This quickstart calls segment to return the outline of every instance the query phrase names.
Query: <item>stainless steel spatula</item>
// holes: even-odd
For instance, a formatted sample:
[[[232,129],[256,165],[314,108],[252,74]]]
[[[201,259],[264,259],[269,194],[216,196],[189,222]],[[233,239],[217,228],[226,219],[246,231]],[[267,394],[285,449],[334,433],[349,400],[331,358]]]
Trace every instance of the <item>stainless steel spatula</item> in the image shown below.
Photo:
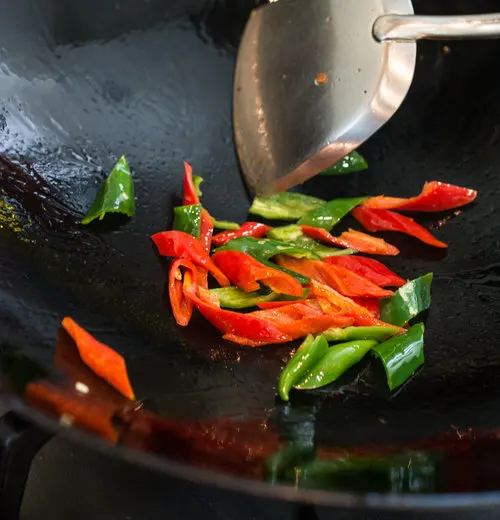
[[[253,11],[244,33],[238,54],[234,87],[234,120],[236,145],[247,184],[259,194],[269,194],[287,189],[310,178],[354,150],[389,120],[404,100],[413,78],[416,53],[416,39],[500,38],[500,14],[460,16],[415,16],[411,0],[279,0]]]

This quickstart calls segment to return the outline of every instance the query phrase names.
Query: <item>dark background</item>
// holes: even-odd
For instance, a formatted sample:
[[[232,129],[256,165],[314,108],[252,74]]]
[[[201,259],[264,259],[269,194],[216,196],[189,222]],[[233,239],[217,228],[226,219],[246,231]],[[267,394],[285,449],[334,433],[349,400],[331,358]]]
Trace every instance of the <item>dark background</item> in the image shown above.
[[[124,254],[130,274],[142,270],[145,315],[157,309],[153,328],[139,313],[140,306],[121,297],[136,291],[135,277],[129,276],[131,291],[111,266],[102,268],[97,257],[78,279],[68,251],[61,262],[49,258],[56,267],[49,272],[34,268],[47,263],[41,252],[26,256],[24,247],[8,248],[11,263],[21,258],[37,273],[39,285],[27,283],[21,296],[31,305],[9,307],[16,329],[36,323],[31,339],[50,354],[61,313],[73,311],[68,302],[96,328],[115,331],[116,321],[123,325],[120,347],[132,359],[136,347],[123,338],[152,337],[141,354],[153,353],[132,364],[132,380],[140,380],[141,393],[156,396],[159,409],[171,389],[170,412],[198,414],[197,404],[206,413],[232,411],[252,389],[253,401],[246,401],[249,409],[259,409],[274,397],[262,388],[252,369],[274,385],[277,362],[235,366],[246,378],[238,391],[224,392],[206,394],[204,380],[208,389],[220,367],[198,372],[196,401],[189,396],[194,384],[178,370],[162,380],[164,351],[155,347],[172,341],[165,334],[164,310],[160,303],[159,268],[149,249],[137,248],[130,236],[147,242],[149,233],[164,226],[166,210],[165,195],[180,178],[177,168],[188,155],[206,172],[205,195],[220,218],[243,219],[248,206],[231,147],[231,126],[228,112],[234,51],[251,1],[218,1],[116,0],[113,10],[103,8],[104,0],[0,0],[0,66],[9,62],[11,80],[17,83],[0,116],[0,130],[13,128],[19,133],[2,134],[1,153],[26,153],[31,161],[78,209],[83,211],[119,150],[126,149],[143,175],[136,186],[140,201],[136,217],[126,229],[106,236],[107,243]],[[478,334],[472,330],[468,311],[480,304],[499,306],[498,280],[490,266],[498,261],[498,226],[496,193],[500,154],[498,97],[500,90],[493,56],[500,56],[495,43],[451,44],[452,54],[443,53],[441,44],[422,45],[417,70],[419,81],[396,118],[364,147],[372,165],[361,188],[378,194],[381,182],[391,187],[391,194],[410,195],[430,177],[485,189],[473,220],[456,219],[447,224],[452,255],[443,263],[418,251],[406,255],[413,262],[405,269],[408,276],[439,266],[441,306],[437,301],[432,315],[435,344],[446,348],[430,351],[426,369],[387,409],[394,414],[390,429],[403,437],[430,434],[461,421],[487,426],[498,425],[498,316],[474,315],[481,348],[458,353],[454,344],[478,346]],[[218,519],[237,520],[293,518],[294,507],[184,484],[123,463],[57,438],[40,451],[32,470],[21,518],[26,519]],[[336,431],[338,443],[357,443],[368,423],[374,425],[372,435],[386,438],[386,428],[378,424],[372,401],[361,399],[334,411],[345,427]],[[460,4],[460,12],[490,11],[495,1],[418,1],[429,12],[450,13]],[[156,52],[140,53],[140,30],[167,24],[190,10],[187,26],[196,28],[196,36],[186,37],[184,24],[166,35],[156,30],[143,44]],[[461,315],[448,312],[448,290],[465,293],[460,306]],[[192,103],[165,96],[162,82],[187,94]],[[356,519],[355,512],[319,512],[320,518]],[[344,194],[359,192],[358,176],[343,181]],[[452,515],[448,518],[497,518],[497,512]],[[395,518],[397,514],[358,514],[358,518]],[[36,125],[39,135],[21,118],[24,109]],[[20,281],[28,271],[20,267],[10,273]],[[110,299],[104,302],[98,290],[102,287],[109,289]],[[103,307],[114,310],[115,321],[101,313]],[[69,155],[69,144],[81,154],[76,160]],[[44,72],[55,56],[54,75]],[[481,228],[486,218],[493,223],[489,231]],[[224,188],[220,204],[217,193],[222,183]],[[404,518],[417,519],[423,515],[403,514]],[[58,130],[54,119],[74,140]],[[470,238],[478,228],[482,231],[472,242]],[[84,43],[102,40],[88,49]],[[149,89],[140,97],[143,81]],[[135,30],[130,39],[118,38]],[[124,59],[123,49],[129,49],[128,60]],[[94,78],[86,71],[99,71]],[[177,58],[168,60],[168,51]],[[313,184],[320,193],[322,184]],[[174,339],[181,335],[173,328]]]

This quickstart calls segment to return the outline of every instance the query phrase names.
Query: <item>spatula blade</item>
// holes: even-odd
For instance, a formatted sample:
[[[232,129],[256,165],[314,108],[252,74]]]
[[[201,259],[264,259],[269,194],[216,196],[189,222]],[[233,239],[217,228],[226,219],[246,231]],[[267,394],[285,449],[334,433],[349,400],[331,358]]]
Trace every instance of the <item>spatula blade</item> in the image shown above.
[[[382,126],[400,106],[407,93],[413,78],[416,50],[416,43],[377,43],[372,35],[372,27],[378,16],[389,13],[413,14],[411,0],[366,0],[359,2],[348,0],[281,0],[253,11],[244,33],[238,54],[233,94],[235,139],[241,165],[248,186],[258,194],[268,194],[282,191],[303,182],[339,160],[357,147]]]

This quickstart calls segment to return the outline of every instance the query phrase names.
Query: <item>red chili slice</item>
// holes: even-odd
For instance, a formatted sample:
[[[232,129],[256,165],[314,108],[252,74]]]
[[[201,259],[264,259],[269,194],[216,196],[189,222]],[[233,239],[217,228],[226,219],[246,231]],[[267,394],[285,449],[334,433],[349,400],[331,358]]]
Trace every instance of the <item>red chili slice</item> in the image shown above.
[[[362,206],[367,208],[376,209],[383,209],[390,210],[395,209],[403,211],[428,212],[444,211],[461,207],[473,201],[477,195],[477,191],[472,189],[457,186],[436,181],[425,183],[422,191],[418,196],[410,198],[396,198],[380,196],[369,199]]]
[[[183,205],[187,205],[200,204],[199,198],[196,191],[193,181],[192,171],[192,167],[184,160],[185,175],[184,173],[183,200]]]
[[[364,307],[359,305],[351,299],[341,294],[328,286],[312,280],[311,283],[311,292],[317,299],[324,313],[339,314],[345,316],[352,317],[355,325],[362,326],[381,326],[392,327],[392,326],[374,317],[371,312]]]
[[[320,308],[316,308],[314,304],[302,302],[294,302],[286,306],[270,309],[255,311],[250,314],[270,322],[281,331],[294,339],[302,338],[310,334],[318,334],[331,327],[345,327],[351,325],[354,321],[349,317],[324,313]]]
[[[369,311],[375,318],[379,319],[380,315],[379,300],[371,298],[351,298],[355,303],[363,307]]]
[[[230,230],[221,232],[215,235],[212,240],[213,244],[217,246],[221,246],[236,238],[243,237],[261,238],[266,236],[267,233],[272,227],[256,222],[247,222],[242,224],[238,230]]]
[[[126,397],[131,400],[135,399],[134,393],[129,380],[124,358],[110,347],[100,342],[81,327],[73,320],[66,316],[62,321],[62,325],[75,342],[82,360],[94,373],[106,381]]]
[[[185,258],[190,260],[197,265],[206,269],[217,281],[222,286],[229,286],[230,282],[221,270],[215,264],[209,256],[200,240],[187,233],[180,231],[171,230],[173,231],[165,231],[157,233],[151,237],[158,249],[160,255],[178,258]]]
[[[333,288],[345,296],[354,297],[381,298],[392,296],[393,292],[388,290],[383,289],[365,278],[346,268],[336,265],[331,265],[325,262],[305,259],[298,259],[281,255],[276,258],[277,263],[282,267],[301,274]]]
[[[197,310],[215,327],[220,331],[227,335],[232,335],[241,339],[240,343],[249,346],[254,346],[264,344],[282,343],[290,341],[293,339],[282,332],[268,321],[252,315],[252,313],[244,314],[239,313],[222,309],[210,302],[204,301],[191,291],[186,291],[186,297],[190,298]]]
[[[399,254],[399,250],[395,247],[384,240],[380,238],[371,236],[361,232],[350,229],[342,234],[338,237],[331,235],[327,230],[310,226],[301,226],[304,233],[314,239],[336,247],[340,247],[351,248],[362,253],[394,256]]]
[[[228,278],[231,282],[247,292],[258,290],[260,287],[260,282],[266,285],[275,292],[295,296],[302,296],[303,292],[301,284],[292,276],[274,268],[264,265],[246,253],[239,251],[226,250],[215,253],[212,258],[215,263]]]
[[[407,281],[400,277],[380,262],[374,259],[355,255],[350,256],[334,256],[325,258],[324,261],[332,265],[338,265],[350,270],[367,279],[381,287],[401,287]]]
[[[440,248],[447,248],[447,244],[438,240],[427,230],[410,218],[399,214],[395,212],[381,209],[372,209],[365,207],[358,207],[351,211],[352,216],[368,230],[373,232],[378,231],[395,231],[404,233],[414,237],[429,245]]]

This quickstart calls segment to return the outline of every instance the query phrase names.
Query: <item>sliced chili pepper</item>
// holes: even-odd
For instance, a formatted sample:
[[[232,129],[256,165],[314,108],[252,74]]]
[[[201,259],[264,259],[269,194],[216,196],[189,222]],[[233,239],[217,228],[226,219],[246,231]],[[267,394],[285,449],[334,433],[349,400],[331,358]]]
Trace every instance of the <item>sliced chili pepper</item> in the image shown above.
[[[354,318],[354,325],[363,326],[371,326],[392,327],[393,325],[381,321],[376,318],[366,309],[347,297],[342,295],[327,285],[311,280],[311,294],[316,298],[320,305],[322,310],[327,314],[338,314]]]
[[[387,378],[387,382],[391,391],[403,384],[424,362],[424,345],[423,341],[424,329],[423,323],[419,323],[412,326],[405,334],[394,337],[378,345],[373,349],[373,353],[380,359],[384,366]]]
[[[355,251],[352,249],[339,249],[325,246],[312,238],[311,238],[301,229],[308,226],[300,226],[292,224],[292,225],[277,227],[270,229],[267,234],[268,237],[298,247],[308,250],[315,254],[318,258],[323,258],[331,256],[341,256],[353,254]],[[329,234],[326,230],[310,227],[312,229],[325,232],[325,233]]]
[[[327,385],[333,382],[337,379],[352,366],[360,361],[377,343],[375,340],[356,340],[349,342],[339,344],[329,348],[327,353],[323,356],[321,360],[314,365],[303,379],[293,386],[300,390],[316,389]]]
[[[354,302],[368,310],[375,318],[380,318],[380,313],[379,300],[375,298],[364,298],[358,297],[360,298],[353,297],[352,299]]]
[[[360,256],[338,257],[331,257],[325,258],[324,261],[332,265],[336,265],[344,267],[369,280],[380,287],[399,287],[405,284],[406,280],[397,275],[377,260]]]
[[[200,238],[200,234],[202,213],[202,208],[200,204],[193,204],[195,205],[181,206],[174,207],[174,220],[173,229],[190,234],[197,238]]]
[[[433,276],[432,272],[409,282],[397,290],[391,298],[385,299],[380,302],[380,311],[381,319],[397,326],[402,326],[422,312],[430,307],[431,301],[431,287]]]
[[[256,197],[253,202],[249,210],[250,214],[258,215],[264,218],[278,220],[295,220],[301,218],[310,211],[323,205],[327,201],[295,192],[283,192],[267,197]]]
[[[297,339],[312,334],[316,334],[320,333],[328,328],[337,326],[342,327],[351,325],[354,321],[348,317],[325,313],[319,308],[306,302],[293,302],[286,306],[271,309],[255,311],[250,314],[270,322],[280,331],[293,339]]]
[[[301,284],[305,284],[309,283],[309,279],[299,274],[281,267],[269,261],[269,259],[279,254],[284,254],[292,256],[313,258],[318,259],[320,258],[313,253],[303,248],[277,241],[268,239],[256,239],[252,237],[243,237],[235,239],[216,249],[216,253],[220,251],[232,250],[245,252],[263,264],[280,270],[296,278]]]
[[[389,290],[381,288],[380,287],[359,275],[343,267],[324,263],[323,265],[329,275],[332,282],[331,286],[345,296],[363,298],[381,298],[389,296],[393,294],[393,292]]]
[[[220,304],[221,307],[231,309],[240,309],[258,306],[264,302],[272,302],[280,296],[279,294],[272,292],[268,294],[263,294],[257,291],[251,292],[246,292],[237,287],[230,286],[232,287],[224,287],[210,290],[210,292],[219,298]]]
[[[367,169],[368,165],[366,161],[357,151],[353,151],[335,164],[324,170],[319,174],[325,176],[342,175],[359,172]]]
[[[359,326],[357,327],[335,328],[326,329],[323,333],[324,336],[328,342],[363,340],[370,340],[383,341],[400,332],[400,327],[365,327]]]
[[[196,196],[200,197],[202,196],[201,185],[202,181],[203,183],[203,179],[202,177],[197,175],[193,175],[192,177],[192,181],[194,188],[194,189]]]
[[[183,200],[184,206],[195,205],[200,205],[199,195],[201,194],[199,187],[203,179],[200,177],[196,176],[196,183],[192,174],[192,167],[186,162],[184,162],[185,171],[183,191],[184,189]],[[207,253],[210,252],[211,243],[214,226],[213,220],[209,213],[202,207],[200,226],[200,232],[199,237]]]
[[[194,184],[192,171],[192,167],[184,160],[185,175],[184,173],[183,200],[183,205],[191,205],[200,204],[199,195],[198,197],[199,189],[199,185],[202,181],[202,179],[198,180],[197,186]]]
[[[255,222],[246,222],[240,226],[238,230],[228,230],[214,235],[212,241],[215,246],[221,246],[232,240],[242,237],[246,237],[261,238],[265,237],[267,232],[271,229],[271,227],[261,223]]]
[[[345,296],[353,297],[382,298],[392,295],[392,291],[388,291],[379,287],[368,280],[349,270],[340,266],[328,264],[324,262],[305,259],[297,259],[281,255],[276,258],[276,262],[282,267],[294,271],[333,288]]]
[[[306,376],[309,371],[323,358],[328,351],[328,344],[325,338],[321,335],[315,338],[311,335],[308,335],[297,352],[290,360],[281,372],[278,382],[278,392],[281,398],[285,401],[289,401],[289,393],[292,387]]]
[[[399,250],[394,246],[388,243],[384,240],[378,237],[375,237],[362,232],[351,229],[342,233],[339,237],[339,239],[344,247],[350,247],[362,253],[377,255],[394,256],[399,255]]]
[[[160,255],[178,258],[180,257],[189,259],[194,263],[206,269],[217,281],[222,286],[229,286],[230,282],[209,256],[200,240],[186,233],[173,230],[175,231],[166,231],[157,233],[151,237],[153,241],[158,249]]]
[[[457,186],[436,181],[425,183],[422,191],[418,196],[411,198],[396,198],[381,196],[372,198],[365,202],[362,206],[373,209],[382,209],[391,210],[395,209],[403,211],[428,212],[444,211],[461,207],[472,202],[477,197],[477,191],[472,189]]]
[[[283,242],[269,239],[256,239],[252,237],[242,237],[232,240],[223,246],[217,248],[215,252],[230,250],[242,251],[259,260],[268,260],[277,255],[282,254],[299,258],[303,258],[320,259],[317,255],[306,249]]]
[[[371,236],[361,232],[350,229],[342,233],[339,237],[335,237],[326,230],[321,228],[317,228],[309,226],[302,226],[302,229],[306,235],[315,239],[331,245],[350,248],[362,253],[382,255],[393,256],[399,254],[399,250],[381,238]]]
[[[395,231],[404,233],[412,236],[431,246],[442,248],[446,248],[448,245],[438,240],[427,230],[410,218],[391,211],[379,209],[372,209],[360,206],[354,209],[351,213],[353,217],[365,227],[368,231]]]
[[[268,344],[290,342],[292,338],[282,332],[269,321],[256,316],[252,313],[244,314],[239,313],[222,309],[211,303],[203,300],[192,291],[186,291],[186,296],[191,299],[194,305],[198,310],[212,325],[225,334],[224,338],[233,340],[232,338],[238,339],[240,344],[250,346],[258,346]]]
[[[121,213],[131,217],[135,214],[134,186],[128,163],[123,155],[116,164],[99,190],[92,204],[87,213],[86,217],[82,220],[82,224],[86,225],[96,219],[102,220],[107,213]]]
[[[197,272],[196,268],[192,262],[184,258],[174,259],[171,265],[169,273],[169,298],[174,317],[178,325],[183,326],[188,325],[192,315],[193,305],[190,299],[186,298],[185,291],[190,289],[186,286],[192,278],[186,277],[184,279],[181,269],[183,267],[192,271],[193,275]]]
[[[266,285],[275,292],[300,297],[302,296],[303,292],[301,284],[293,277],[279,270],[268,267],[256,260],[245,252],[228,250],[215,253],[212,258],[215,263],[228,278],[231,282],[247,292],[258,290],[260,287],[258,281]]]
[[[261,301],[263,302],[258,302],[256,305],[258,308],[263,310],[267,309],[271,309],[278,308],[288,305],[290,305],[290,301]],[[304,300],[296,300],[299,301],[306,301]]]
[[[82,360],[94,373],[106,381],[126,397],[132,400],[136,399],[130,383],[124,358],[119,354],[108,346],[98,341],[69,317],[65,317],[62,322],[62,325],[75,342]]]
[[[212,238],[214,227],[213,220],[207,211],[203,207],[201,217],[200,235],[200,239],[203,245],[206,252],[210,253]]]
[[[366,197],[337,199],[327,202],[322,206],[311,211],[302,217],[298,222],[299,225],[303,225],[323,228],[329,231],[343,218],[357,206],[368,199]]]
[[[218,229],[229,230],[238,230],[240,229],[240,225],[238,223],[224,220],[214,220],[214,227]]]

